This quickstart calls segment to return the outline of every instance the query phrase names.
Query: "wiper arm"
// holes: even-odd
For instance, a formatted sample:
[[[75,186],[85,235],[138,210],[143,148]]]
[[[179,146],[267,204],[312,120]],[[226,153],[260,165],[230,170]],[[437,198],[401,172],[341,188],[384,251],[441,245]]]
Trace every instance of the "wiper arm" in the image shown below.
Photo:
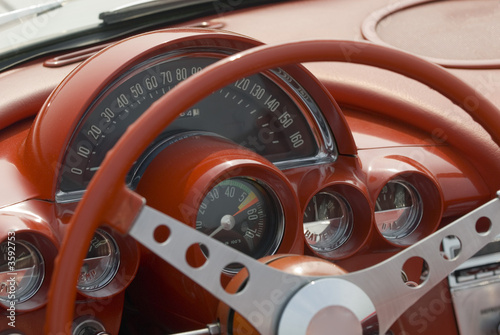
[[[45,13],[61,7],[62,7],[64,0],[56,0],[51,2],[35,5],[0,14],[0,26],[3,25],[14,22],[25,17],[32,15],[37,15]]]
[[[120,7],[113,10],[100,13],[99,18],[106,24],[114,24],[155,14],[193,5],[197,5],[214,2],[214,0],[150,0],[148,1],[141,1],[126,5],[127,6]]]

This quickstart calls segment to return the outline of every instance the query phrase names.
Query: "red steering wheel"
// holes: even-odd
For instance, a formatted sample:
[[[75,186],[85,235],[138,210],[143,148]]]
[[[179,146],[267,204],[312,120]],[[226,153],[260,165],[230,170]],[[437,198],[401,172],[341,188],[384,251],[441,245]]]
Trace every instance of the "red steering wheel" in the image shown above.
[[[226,58],[185,80],[156,102],[129,128],[116,145],[109,153],[91,182],[72,219],[63,241],[52,278],[46,320],[45,334],[64,334],[70,332],[76,293],[76,285],[80,267],[94,232],[100,225],[107,224],[124,233],[128,233],[141,220],[134,222],[144,209],[144,199],[125,186],[125,178],[133,163],[166,126],[176,119],[179,114],[214,91],[223,87],[242,77],[264,70],[295,63],[325,61],[349,62],[369,65],[389,70],[414,79],[433,88],[467,111],[477,122],[485,128],[495,142],[500,146],[500,112],[493,104],[470,87],[440,67],[406,53],[367,43],[347,41],[329,41],[321,40],[257,47]],[[255,317],[222,292],[215,289],[215,293],[220,292],[222,300],[232,306],[245,317],[261,332],[276,332],[277,325],[281,328],[285,317],[273,313],[274,319],[268,324],[259,325]],[[355,285],[361,298],[373,302],[381,324],[391,322],[390,312],[379,308],[379,301],[369,294],[364,294],[356,276],[340,276],[340,281],[324,283],[327,285]],[[289,297],[300,298],[300,288],[296,284],[295,291],[288,293]],[[252,274],[254,261],[241,258]],[[222,248],[223,252],[238,253],[234,250],[213,244],[214,248]],[[474,109],[468,102],[472,96],[475,100]],[[415,298],[422,295],[424,291],[412,294]],[[276,270],[270,276],[280,276],[280,272]],[[193,241],[199,241],[201,237],[196,235]],[[355,326],[353,332],[359,332],[359,327]],[[178,228],[169,226],[173,233]],[[458,264],[451,264],[449,271]],[[394,311],[398,316],[403,311]],[[197,276],[190,272],[188,276]],[[483,245],[489,241],[482,240]]]

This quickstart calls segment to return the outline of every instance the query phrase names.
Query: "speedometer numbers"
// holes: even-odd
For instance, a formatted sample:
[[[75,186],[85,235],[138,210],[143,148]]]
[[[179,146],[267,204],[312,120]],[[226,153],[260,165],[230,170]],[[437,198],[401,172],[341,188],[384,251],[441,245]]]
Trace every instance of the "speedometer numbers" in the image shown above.
[[[286,88],[289,83],[280,78],[286,74],[282,69],[261,73],[243,78],[215,92],[180,115],[160,136],[156,142],[193,131],[214,133],[229,139],[265,157],[273,162],[307,159],[316,156],[320,149],[311,128],[309,117],[301,111],[307,104],[293,93],[295,88]],[[101,96],[90,106],[80,127],[74,134],[68,148],[61,177],[59,198],[63,201],[73,193],[81,191],[86,187],[94,173],[99,169],[107,151],[111,149],[130,124],[143,114],[151,105],[179,83],[224,56],[211,53],[210,56],[187,55],[171,58],[165,57],[148,61],[126,75],[105,90]],[[298,86],[291,77],[287,76],[287,80]]]
[[[255,258],[259,258],[273,253],[278,247],[282,237],[284,225],[280,208],[273,196],[258,182],[252,179],[239,177],[225,180],[219,183],[208,192],[200,205],[196,221],[196,229],[242,252]],[[228,266],[225,270],[232,272],[240,270],[235,266]]]

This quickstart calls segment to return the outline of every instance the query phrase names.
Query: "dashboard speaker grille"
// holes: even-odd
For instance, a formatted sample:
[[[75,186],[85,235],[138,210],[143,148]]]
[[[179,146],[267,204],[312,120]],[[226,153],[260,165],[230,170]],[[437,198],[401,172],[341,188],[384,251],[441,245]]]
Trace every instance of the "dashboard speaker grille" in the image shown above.
[[[389,45],[430,59],[440,64],[461,67],[468,67],[475,64],[475,67],[500,67],[500,1],[484,0],[477,0],[431,1],[413,1],[399,2],[398,6],[387,7],[372,14],[365,22],[363,26],[363,32],[366,38],[377,43]]]

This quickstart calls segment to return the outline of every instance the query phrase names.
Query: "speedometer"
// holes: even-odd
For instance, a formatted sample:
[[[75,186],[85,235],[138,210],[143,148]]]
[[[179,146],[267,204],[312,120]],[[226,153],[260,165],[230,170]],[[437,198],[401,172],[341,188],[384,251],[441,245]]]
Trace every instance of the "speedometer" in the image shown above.
[[[280,69],[243,78],[215,92],[188,110],[184,111],[160,136],[151,148],[163,142],[189,132],[197,131],[214,133],[229,139],[256,152],[275,163],[286,161],[298,161],[317,156],[320,149],[316,135],[310,130],[313,117],[303,114],[304,109],[317,108],[297,82]],[[73,136],[67,149],[59,184],[60,194],[69,194],[84,190],[95,172],[99,169],[107,151],[111,149],[129,125],[145,112],[152,104],[181,81],[220,59],[222,55],[207,51],[202,52],[155,57],[133,68],[110,84],[91,105]],[[132,184],[133,169],[130,174],[129,184]]]

